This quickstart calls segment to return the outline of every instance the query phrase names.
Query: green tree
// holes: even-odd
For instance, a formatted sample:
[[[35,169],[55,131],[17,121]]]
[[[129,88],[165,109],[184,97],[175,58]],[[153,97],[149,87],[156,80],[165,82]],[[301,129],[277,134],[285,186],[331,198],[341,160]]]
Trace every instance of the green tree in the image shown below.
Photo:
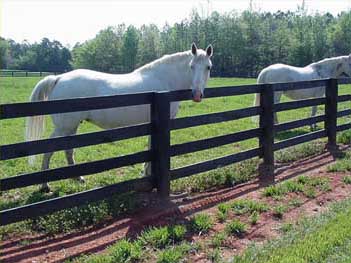
[[[108,27],[109,28],[100,31],[95,38],[84,43],[76,45],[73,49],[73,59],[72,64],[74,68],[84,68],[97,70],[105,72],[116,72],[121,71],[120,65],[121,63],[121,39],[120,30],[124,31],[123,30],[123,25],[118,28]]]
[[[126,72],[130,72],[134,70],[136,66],[138,49],[139,35],[138,30],[133,26],[129,26],[123,36],[122,53],[122,59],[125,73]]]
[[[143,25],[140,30],[140,39],[138,43],[138,54],[137,58],[138,62],[138,66],[141,66],[152,61],[156,59],[160,56],[161,52],[160,43],[160,34],[159,30],[156,25],[152,24],[148,26],[144,25]]]
[[[9,58],[9,46],[8,42],[4,39],[0,37],[0,69],[1,69],[7,68],[7,66]]]

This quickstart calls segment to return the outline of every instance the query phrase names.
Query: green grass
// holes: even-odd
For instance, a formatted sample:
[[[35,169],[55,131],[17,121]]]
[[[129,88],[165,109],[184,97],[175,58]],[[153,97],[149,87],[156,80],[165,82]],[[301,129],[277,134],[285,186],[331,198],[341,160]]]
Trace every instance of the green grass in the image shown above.
[[[304,202],[300,199],[296,197],[296,198],[291,199],[288,204],[290,205],[288,206],[295,207],[300,207],[303,203]]]
[[[142,244],[151,246],[157,248],[163,248],[167,246],[183,240],[187,231],[185,226],[179,225],[175,225],[173,226],[169,226],[152,228],[143,232],[139,239],[140,240]]]
[[[255,262],[266,263],[309,262],[349,262],[351,252],[351,219],[351,201],[350,199],[334,205],[328,212],[317,217],[308,219],[301,220],[300,223],[293,227],[289,226],[289,231],[281,238],[271,241],[262,247],[253,246],[246,251],[244,255],[235,257],[232,261],[238,263]]]
[[[230,208],[230,205],[227,203],[222,203],[217,206],[218,210],[216,216],[217,214],[217,218],[220,222],[224,222],[228,217],[229,212]]]
[[[346,152],[346,153],[342,158],[336,159],[338,160],[334,163],[328,166],[328,168],[327,168],[329,172],[351,172],[351,150],[350,150]]]
[[[258,213],[264,212],[268,210],[268,206],[265,203],[253,200],[245,199],[239,199],[234,201],[230,204],[232,208],[236,214],[243,214],[247,213],[260,212]]]
[[[309,198],[314,198],[316,195],[316,190],[319,190],[323,192],[329,191],[331,188],[330,183],[330,179],[326,177],[322,177],[316,176],[310,177],[302,175],[296,179],[290,180],[274,185],[269,186],[263,189],[262,195],[266,197],[272,197],[277,199],[282,198],[285,194],[290,193],[298,193],[302,192]]]
[[[192,217],[190,222],[191,228],[195,233],[199,233],[200,234],[202,233],[206,233],[212,228],[214,224],[213,220],[210,215],[202,213],[199,213]]]
[[[234,219],[226,225],[225,230],[227,234],[229,234],[234,235],[239,237],[243,235],[246,231],[247,229],[247,225],[239,220],[238,219]]]
[[[342,179],[345,184],[351,184],[351,176],[344,176]]]
[[[157,259],[157,263],[176,263],[181,262],[181,260],[185,257],[187,252],[191,249],[191,245],[185,243],[174,247],[169,248],[159,252]]]
[[[217,248],[223,245],[225,240],[226,240],[227,236],[228,235],[224,232],[217,232],[219,233],[215,233],[211,240],[211,245],[215,248]]]
[[[0,228],[0,234],[5,234],[12,231],[33,229],[50,233],[59,233],[93,224],[111,216],[117,215],[134,208],[132,197],[126,194],[126,198],[114,197],[109,200],[58,212],[34,221],[30,220],[25,222],[6,227]],[[79,192],[139,177],[142,170],[142,163],[122,168],[116,169],[85,177],[86,183],[82,184],[70,179],[50,183],[53,193],[45,194],[38,191],[39,186],[32,186],[1,193],[0,208],[5,209]],[[183,191],[196,192],[220,186],[233,185],[249,180],[254,177],[259,159],[255,158],[241,163],[225,167],[212,171],[173,181],[171,187],[174,192]],[[147,137],[137,138],[76,149],[75,154],[76,163],[80,163],[114,157],[141,151],[147,148]],[[171,135],[171,144],[177,144],[226,134],[257,127],[248,117],[240,120],[173,131]],[[252,106],[254,95],[249,95],[207,99],[201,103],[185,102],[181,104],[178,117],[182,117],[231,110]],[[253,148],[258,146],[258,139],[250,139],[245,141],[194,153],[181,155],[171,159],[171,168],[176,168]],[[27,102],[34,85],[41,79],[36,77],[20,78],[5,78],[0,78],[0,103]],[[22,142],[24,137],[25,118],[0,121],[1,128],[0,145]],[[20,158],[12,160],[2,161],[0,165],[0,178],[8,177],[40,170],[40,158],[33,167],[28,166],[27,158]],[[241,85],[255,83],[255,79],[215,78],[210,80],[209,87]],[[294,111],[278,114],[281,122],[309,116],[310,112],[309,107]],[[51,169],[67,165],[63,152],[57,152],[51,160]],[[84,133],[100,130],[89,122],[84,122],[79,126],[78,133]],[[308,132],[309,127],[303,127],[289,133],[278,135],[278,139],[283,139],[290,136]],[[306,146],[287,159],[293,160],[301,151],[303,156],[320,148]],[[49,116],[46,120],[46,139],[54,129]],[[346,94],[349,86],[341,86],[339,94]],[[283,159],[286,154],[277,154],[277,160]],[[346,103],[340,109],[347,108]],[[324,107],[319,107],[320,114]],[[78,216],[83,213],[85,218]]]
[[[256,225],[258,221],[260,216],[258,212],[257,211],[253,211],[255,212],[252,212],[249,218],[250,224],[255,225]]]
[[[275,216],[277,218],[281,219],[283,217],[284,213],[288,211],[288,206],[287,206],[283,204],[279,204],[273,208],[273,216]]]
[[[121,263],[128,262],[135,262],[139,261],[142,255],[142,246],[137,242],[132,242],[125,240],[121,240],[112,248],[110,248],[111,262]]]

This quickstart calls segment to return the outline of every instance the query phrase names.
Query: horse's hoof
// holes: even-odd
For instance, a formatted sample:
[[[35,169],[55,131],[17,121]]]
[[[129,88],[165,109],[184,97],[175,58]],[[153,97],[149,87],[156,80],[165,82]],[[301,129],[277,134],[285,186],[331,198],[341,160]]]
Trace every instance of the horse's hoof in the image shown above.
[[[44,186],[44,185],[40,187],[39,191],[43,193],[50,193],[50,191],[51,191],[49,186],[47,185]]]
[[[143,170],[140,174],[141,177],[147,177],[152,175],[148,173],[147,173],[144,171]]]
[[[311,126],[310,129],[311,133],[312,132],[317,130],[317,126]]]
[[[78,182],[83,183],[87,182],[86,181],[82,176],[75,178]]]

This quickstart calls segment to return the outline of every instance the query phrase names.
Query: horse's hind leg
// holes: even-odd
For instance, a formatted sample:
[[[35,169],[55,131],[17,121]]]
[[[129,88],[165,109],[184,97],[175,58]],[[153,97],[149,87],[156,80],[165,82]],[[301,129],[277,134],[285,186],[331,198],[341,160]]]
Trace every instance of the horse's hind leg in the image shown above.
[[[66,130],[62,128],[56,127],[54,131],[50,136],[50,138],[61,136],[66,136],[75,134],[77,130],[77,126],[74,128]],[[54,153],[55,152],[50,152],[44,154],[42,165],[42,170],[44,170],[49,169],[50,161],[51,158]],[[64,151],[66,152],[66,157],[69,165],[70,165],[74,164],[73,151],[73,149],[72,149]],[[43,183],[41,187],[41,191],[48,192],[50,191],[50,187],[49,187],[48,183]],[[79,180],[81,179],[80,177]]]
[[[143,171],[142,176],[147,177],[145,176],[150,176],[152,172],[151,169],[151,162],[146,162],[144,165],[144,173]],[[148,139],[148,148],[150,151],[151,147],[151,136],[149,136]]]
[[[68,149],[70,150],[65,150],[65,153],[68,165],[73,165],[75,164],[74,155],[74,149]],[[74,178],[76,179],[80,182],[84,183],[85,181],[85,179],[81,176]]]
[[[316,105],[314,106],[312,106],[311,114],[311,118],[312,117],[316,116],[317,112],[317,108],[318,109]],[[311,131],[312,131],[316,130],[317,126],[317,124],[315,123],[311,124],[310,127]]]
[[[46,170],[49,169],[50,160],[54,152],[49,152],[44,154],[42,162],[42,170]],[[45,183],[43,183],[40,190],[44,192],[49,192],[50,190],[50,188],[47,182]],[[50,135],[50,139],[51,138],[55,137],[59,135],[59,130],[56,128],[52,134]]]
[[[275,104],[279,103],[282,95],[282,92],[275,92],[274,95],[274,104]],[[274,112],[274,124],[278,124],[279,123],[278,120],[277,114],[278,113]]]

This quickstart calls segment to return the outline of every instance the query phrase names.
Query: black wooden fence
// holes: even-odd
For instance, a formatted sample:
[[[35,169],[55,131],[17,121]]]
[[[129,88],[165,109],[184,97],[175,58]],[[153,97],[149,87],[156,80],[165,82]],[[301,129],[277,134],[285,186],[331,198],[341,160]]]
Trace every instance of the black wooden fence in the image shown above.
[[[41,71],[35,72],[31,71],[19,70],[0,70],[0,77],[41,77],[51,75],[56,75],[61,74],[58,72],[51,72]]]
[[[274,180],[274,151],[319,138],[328,137],[328,147],[336,147],[336,132],[351,128],[351,123],[337,126],[337,117],[351,115],[351,109],[337,112],[337,102],[351,101],[351,95],[338,96],[338,82],[334,79],[325,79],[292,83],[282,83],[213,88],[206,90],[206,98],[230,96],[261,93],[261,105],[242,109],[174,119],[170,119],[170,103],[176,101],[191,100],[191,91],[151,92],[135,94],[69,99],[64,100],[6,104],[0,105],[0,119],[7,119],[38,115],[91,110],[146,104],[151,104],[151,123],[141,124],[133,126],[83,134],[5,145],[0,147],[0,161],[37,154],[110,142],[142,136],[151,135],[151,149],[123,156],[30,173],[4,178],[0,180],[1,191],[5,191],[37,184],[88,175],[133,164],[151,161],[152,165],[152,176],[135,179],[90,190],[6,210],[0,211],[0,226],[39,216],[63,209],[107,198],[113,194],[118,194],[134,191],[149,191],[156,187],[161,196],[166,197],[170,194],[170,181],[214,169],[259,156],[263,158],[263,168],[264,174]],[[170,131],[202,125],[235,120],[256,115],[260,115],[260,127],[235,133],[174,145],[170,144]],[[211,160],[175,169],[170,168],[170,157],[203,150],[245,140],[251,138],[259,138],[259,147]],[[326,97],[273,104],[273,91],[305,89],[326,86]],[[273,125],[273,113],[277,112],[321,104],[325,104],[325,114],[289,122]],[[274,133],[313,124],[319,122],[325,122],[324,129],[274,143]],[[343,84],[351,83],[350,79],[338,81]]]

